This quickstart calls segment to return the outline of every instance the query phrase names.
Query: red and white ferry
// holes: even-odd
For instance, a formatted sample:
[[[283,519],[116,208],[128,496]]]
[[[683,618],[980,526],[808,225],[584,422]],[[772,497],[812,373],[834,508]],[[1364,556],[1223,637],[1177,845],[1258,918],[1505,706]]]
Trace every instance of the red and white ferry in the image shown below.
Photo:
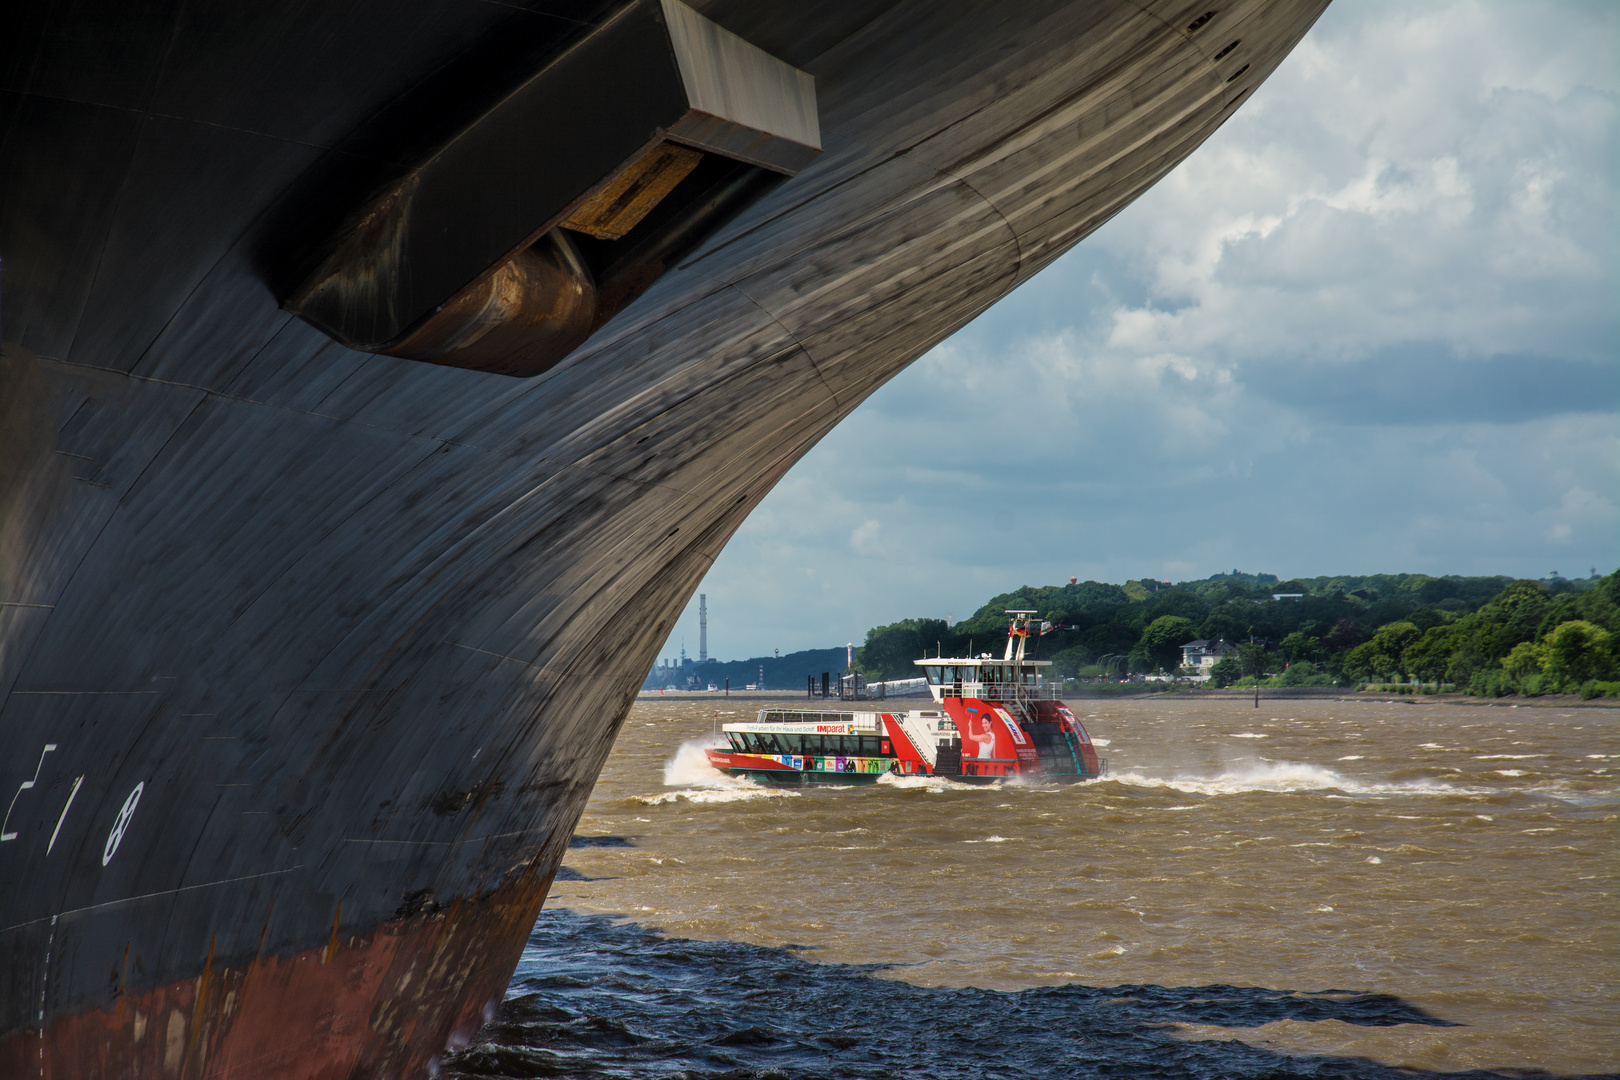
[[[772,783],[872,783],[883,775],[938,776],[974,783],[1029,776],[1046,782],[1093,779],[1107,770],[1084,727],[1040,673],[1051,662],[1025,658],[1033,611],[1013,611],[1004,657],[928,658],[914,661],[924,672],[934,707],[901,712],[764,709],[754,722],[723,725],[729,748],[706,750],[711,764],[729,774]]]

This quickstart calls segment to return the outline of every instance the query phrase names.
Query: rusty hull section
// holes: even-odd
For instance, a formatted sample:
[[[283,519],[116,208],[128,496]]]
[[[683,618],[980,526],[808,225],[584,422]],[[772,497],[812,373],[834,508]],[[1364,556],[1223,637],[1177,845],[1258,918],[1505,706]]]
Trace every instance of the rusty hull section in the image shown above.
[[[240,968],[207,966],[198,977],[138,994],[120,995],[110,1009],[58,1018],[44,1031],[25,1029],[0,1040],[0,1076],[57,1080],[93,1076],[199,1080],[240,1076],[281,1076],[312,1080],[343,1080],[350,1077],[415,1077],[429,1074],[443,1047],[459,1045],[491,1017],[510,979],[555,873],[555,861],[546,873],[535,871],[485,897],[453,901],[440,911],[387,922],[367,937],[333,938],[326,946],[285,957],[261,957]]]

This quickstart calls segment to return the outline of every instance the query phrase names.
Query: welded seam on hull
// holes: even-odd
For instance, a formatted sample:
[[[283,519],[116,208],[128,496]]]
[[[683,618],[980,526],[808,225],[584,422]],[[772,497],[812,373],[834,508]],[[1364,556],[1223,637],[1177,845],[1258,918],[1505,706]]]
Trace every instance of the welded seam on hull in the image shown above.
[[[1023,250],[1018,236],[1000,207],[964,179],[927,162],[917,160],[903,153],[884,160],[903,160],[926,171],[938,183],[923,183],[901,202],[856,220],[837,230],[824,243],[849,235],[868,223],[898,213],[934,193],[959,185],[992,211],[1010,236],[1016,255],[1007,283],[979,312],[997,303],[1019,284],[1019,271],[1023,262]],[[727,282],[728,286],[736,290],[775,322],[803,353],[817,372],[833,401],[845,416],[869,396],[872,391],[868,390],[851,401],[847,401],[834,391],[812,352],[775,314],[735,283]],[[881,381],[886,382],[926,352],[926,347],[905,364],[891,372]],[[971,256],[962,262],[942,269],[942,274],[972,262],[977,256]],[[884,302],[861,310],[862,315],[882,310]],[[805,205],[817,201],[811,198]],[[986,253],[997,250],[993,246]]]
[[[775,314],[733,282],[724,282],[725,287],[737,292],[772,321],[789,341],[799,350],[811,364],[833,404],[841,404],[837,395],[828,382],[826,376],[806,346]]]
[[[763,493],[745,492],[743,496],[721,512],[717,520],[699,533],[681,550],[706,566],[712,566],[719,551],[749,510],[763,497]],[[554,656],[544,664],[455,642],[445,641],[449,645],[518,663],[544,673],[556,663],[558,658]],[[802,453],[797,444],[774,458],[766,471],[779,478]],[[564,678],[571,676],[579,655],[565,661],[557,673]],[[728,527],[728,517],[739,507],[747,506],[741,518]],[[631,571],[625,566],[613,573],[609,583],[615,582]],[[804,450],[814,445],[819,436],[814,436],[803,441]],[[649,482],[623,477],[616,478],[651,487]],[[847,408],[834,397],[833,404],[847,414]],[[633,595],[638,595],[648,586],[644,581]],[[588,647],[579,654],[589,653]],[[717,538],[721,543],[712,545]],[[785,461],[786,467],[778,469]]]
[[[61,919],[103,910],[121,905],[207,888],[287,874],[303,868],[303,864],[298,864],[293,867],[251,875],[247,875],[152,892],[67,910],[56,914],[29,920],[0,929],[0,935],[55,919]]]
[[[153,66],[145,100],[140,111],[140,121],[124,164],[124,175],[112,208],[107,216],[107,225],[96,254],[96,266],[90,277],[81,306],[74,319],[72,336],[67,340],[66,351],[71,354],[77,339],[86,311],[95,292],[96,282],[100,279],[107,248],[116,229],[119,218],[119,212],[125,201],[134,173],[133,165],[142,150],[142,144],[154,115],[151,108],[160,90],[171,55],[185,23],[178,9],[170,25],[162,54]]]
[[[298,409],[259,399],[230,393],[213,387],[150,376],[114,368],[63,359],[59,357],[39,355],[35,358],[58,364],[179,389],[192,390],[223,401],[255,406],[303,416],[311,416],[336,422],[432,442],[441,445],[463,447],[502,458],[511,457],[510,453],[492,449],[478,444],[460,442],[446,437],[425,435],[404,428],[372,423],[354,418],[319,412],[311,409]]]
[[[165,690],[84,691],[65,690],[11,690],[9,696],[123,696],[146,695],[160,695],[169,692]]]
[[[206,398],[206,391],[175,425],[163,442],[146,461],[120,497],[118,503],[95,530],[95,536],[84,547],[79,558],[63,577],[55,598],[60,599],[68,590],[117,515],[125,497],[134,489],[180,432],[202,406]],[[28,646],[0,703],[1,709],[12,694],[20,693],[15,688],[28,670],[36,650],[46,638],[42,633]],[[173,687],[153,693],[166,693]],[[54,605],[52,613],[47,619],[54,617]],[[35,359],[52,359],[35,356]]]
[[[1204,59],[1209,60],[1208,56],[1199,46],[1195,37],[1182,27],[1170,24],[1165,18],[1145,6],[1138,0],[1124,0],[1137,8],[1139,14],[1158,22],[1167,29],[1197,50]]]
[[[977,188],[966,178],[947,171],[936,169],[936,171],[953,179],[975,195],[999,217],[1012,240],[1016,255],[1013,271],[1007,283],[997,295],[980,309],[981,312],[998,303],[1021,283],[1021,275],[1024,262],[1024,254],[1021,239],[1006,214],[996,203]]]
[[[140,117],[145,120],[164,120],[244,134],[276,142],[330,152],[338,149],[341,143],[328,143],[314,142],[197,117],[162,112],[139,106],[127,105],[38,91],[7,91],[8,95],[24,98],[63,103]]]
[[[744,297],[777,325],[786,339],[780,348],[731,372],[694,385],[677,397],[658,403],[667,385],[675,381],[673,377],[662,377],[608,411],[597,415],[570,436],[567,443],[579,443],[597,439],[594,448],[569,455],[573,459],[558,467],[579,470],[583,475],[614,479],[675,492],[688,497],[696,497],[701,493],[660,480],[650,480],[605,468],[592,467],[588,460],[621,439],[645,430],[661,418],[690,403],[723,382],[779,360],[797,350],[810,360],[825,387],[825,377],[796,337],[759,303],[731,283],[694,272],[690,276],[716,286],[695,298],[702,301],[730,289]],[[610,437],[599,440],[598,433],[605,430],[617,432]],[[612,344],[631,332],[626,331],[603,344]],[[539,392],[545,380],[541,377],[532,391]],[[837,405],[839,399],[829,389],[829,398]],[[581,350],[588,360],[592,355]]]
[[[505,660],[512,661],[533,669],[543,675],[552,668],[558,658],[554,656],[542,663],[447,640],[443,644]],[[702,550],[702,543],[724,523],[723,513],[722,518],[700,533],[681,550],[687,552],[697,551],[696,557],[711,565],[717,553],[712,553]],[[590,475],[611,477],[615,479],[648,487],[659,486],[646,481],[610,473],[593,472],[581,469]],[[570,676],[577,657],[566,661],[556,673],[563,678]],[[584,610],[584,605],[558,628],[557,634],[561,634],[572,621],[580,616]],[[623,567],[613,573],[609,585],[631,571]],[[646,586],[644,582],[637,590],[636,596]],[[670,487],[673,492],[681,489]],[[739,500],[738,505],[746,500]]]
[[[396,595],[414,587],[422,588],[444,568],[455,564],[459,552],[476,544],[512,514],[521,511],[546,487],[566,470],[576,469],[585,475],[623,480],[647,487],[660,486],[647,481],[621,477],[611,473],[594,471],[574,464],[563,464],[543,482],[529,489],[495,512],[471,531],[459,537],[395,590]],[[357,625],[344,634],[312,664],[312,670],[318,669],[363,627]],[[490,653],[496,656],[526,664],[543,673],[549,665],[525,661],[502,654]],[[279,715],[289,702],[285,700],[276,706],[272,715]],[[477,652],[487,651],[453,642],[446,643]],[[301,689],[285,691],[289,700],[293,694],[305,692]],[[667,489],[686,495],[693,494],[672,486]],[[442,602],[445,594],[441,594],[439,599],[431,602],[429,608]]]
[[[517,836],[530,836],[535,829],[521,829],[512,831],[450,841],[373,839],[367,838],[341,838],[340,843],[347,844],[402,845],[430,847],[455,847],[473,843],[480,843],[497,839],[504,839]]]
[[[1226,101],[1207,119],[1197,120],[1197,106],[1189,107],[1131,143],[1127,150],[1135,150],[1157,138],[1165,136],[1179,126],[1194,122],[1195,131],[1187,138],[1194,145],[1180,159],[1185,160],[1231,117],[1253,88],[1246,88]],[[1052,234],[1047,240],[1047,249],[1053,253],[1034,269],[1034,274],[1050,264],[1129,206],[1143,193],[1161,179],[1161,175],[1153,176],[1119,200],[1118,204],[1093,225],[1084,220]],[[1149,163],[1130,175],[1139,176],[1151,174],[1153,167]],[[1082,173],[1082,177],[1094,175],[1105,166],[1099,166]],[[1222,91],[1218,90],[1205,101],[1218,99]],[[1122,154],[1111,160],[1116,160],[1128,155]]]
[[[999,151],[1005,151],[1023,141],[1040,138],[1037,130],[1082,104],[1091,93],[1104,85],[1119,71],[1131,65],[1126,58],[1050,106],[1039,115],[1007,134],[990,147],[982,148],[970,158],[964,160],[964,165],[996,157]],[[1226,88],[1223,84],[1218,86],[1201,101],[1186,108],[1135,140],[1127,147],[1082,173],[1082,177],[1091,176],[1156,138],[1185,122],[1224,94]],[[1133,191],[1112,211],[1100,220],[1090,223],[1083,221],[1047,239],[1047,248],[1060,248],[1044,261],[1035,270],[1045,266],[1115,215],[1151,185],[1151,182]],[[1194,39],[1181,28],[1171,25],[1161,17],[1138,6],[1139,12],[1165,28],[1172,40],[1171,50],[1190,45],[1214,78],[1219,79],[1219,72],[1213,60],[1207,56]],[[1220,104],[1212,118],[1203,122],[1201,132],[1194,135],[1192,139],[1194,149],[1210,136],[1229,117],[1251,88],[1246,89]],[[965,176],[967,169],[936,166],[929,166],[956,179],[977,193],[1000,212],[994,199],[979,192]],[[1081,146],[1072,153],[1053,160],[1043,171],[1050,171],[1061,168],[1078,157],[1083,157],[1085,148]],[[1028,278],[1024,275],[1024,261],[1021,240],[1015,229],[1013,234],[1020,242],[1020,265],[1015,283],[1003,292],[1002,296]],[[1065,243],[1059,238],[1066,234],[1075,238]],[[1264,73],[1268,76],[1277,67],[1275,63]],[[1094,143],[1103,138],[1101,134],[1089,141]],[[1065,124],[1073,120],[1072,116],[1060,121]],[[1264,82],[1263,77],[1255,83]],[[920,140],[915,146],[926,140]]]
[[[518,663],[530,667],[541,667],[533,662],[505,654],[479,648],[446,639],[443,643],[453,647],[471,651]]]
[[[184,881],[189,874],[193,864],[208,835],[208,827],[226,799],[226,792],[220,789],[226,785],[220,785],[216,790],[215,799],[203,819],[204,825],[192,839],[190,850],[185,857],[179,880]],[[163,929],[158,940],[166,946],[174,929],[180,905],[171,903],[163,920]],[[214,951],[214,941],[210,940],[208,958],[204,965],[196,1008],[201,1009],[205,997],[209,971]],[[191,1035],[194,1040],[198,1030],[200,1017],[194,1017]],[[188,1047],[185,1060],[189,1061],[191,1051]]]

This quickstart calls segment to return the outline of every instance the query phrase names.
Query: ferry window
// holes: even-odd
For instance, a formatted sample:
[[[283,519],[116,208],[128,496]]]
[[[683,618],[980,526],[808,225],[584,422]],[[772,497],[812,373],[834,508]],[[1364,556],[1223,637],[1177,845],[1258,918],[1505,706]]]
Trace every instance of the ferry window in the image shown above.
[[[941,682],[942,666],[935,665],[925,667],[926,676],[930,684],[937,685]]]

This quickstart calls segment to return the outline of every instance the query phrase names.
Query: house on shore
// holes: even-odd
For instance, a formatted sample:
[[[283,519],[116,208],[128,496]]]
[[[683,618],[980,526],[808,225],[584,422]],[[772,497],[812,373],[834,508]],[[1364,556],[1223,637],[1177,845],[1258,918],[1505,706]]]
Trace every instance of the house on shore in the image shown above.
[[[1212,640],[1200,639],[1182,645],[1182,667],[1195,669],[1199,675],[1207,675],[1215,663],[1221,658],[1234,651],[1236,647],[1224,639]]]

